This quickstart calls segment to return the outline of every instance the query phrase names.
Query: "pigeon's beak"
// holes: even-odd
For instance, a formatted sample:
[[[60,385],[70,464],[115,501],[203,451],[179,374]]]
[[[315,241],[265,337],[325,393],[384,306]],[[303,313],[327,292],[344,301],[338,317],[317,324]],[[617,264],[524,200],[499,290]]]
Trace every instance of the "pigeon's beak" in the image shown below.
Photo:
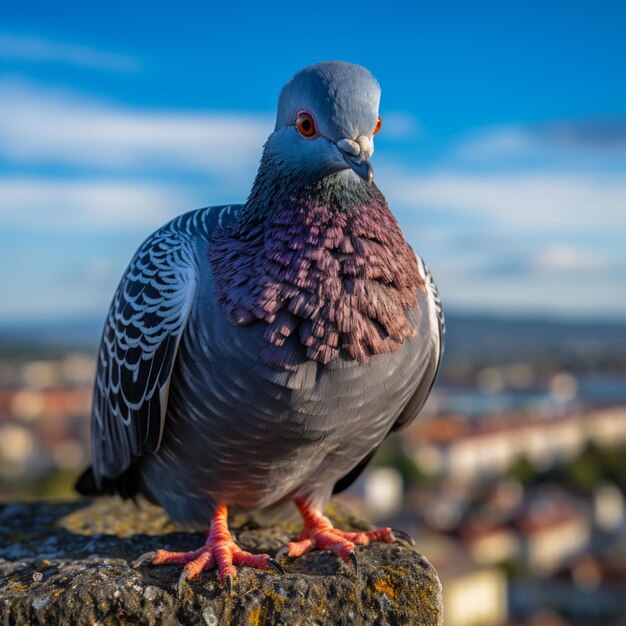
[[[367,157],[354,157],[344,153],[344,159],[351,169],[359,175],[362,179],[366,181],[368,185],[371,185],[374,177],[373,167]]]
[[[337,142],[337,146],[340,150],[345,161],[349,167],[371,186],[374,176],[373,168],[369,159],[371,155],[372,149],[365,145],[365,141],[359,141],[363,138],[359,137],[357,141],[346,139],[342,139]]]

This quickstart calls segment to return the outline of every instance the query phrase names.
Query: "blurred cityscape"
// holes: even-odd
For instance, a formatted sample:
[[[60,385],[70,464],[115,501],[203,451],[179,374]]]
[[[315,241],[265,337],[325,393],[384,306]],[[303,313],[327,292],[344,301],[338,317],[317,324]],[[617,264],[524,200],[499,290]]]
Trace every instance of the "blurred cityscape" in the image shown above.
[[[185,209],[246,200],[262,148],[273,127],[279,87],[299,68],[326,59],[342,59],[367,65],[381,83],[383,129],[376,137],[375,176],[409,242],[430,263],[446,306],[448,334],[443,371],[421,418],[386,442],[362,477],[342,497],[371,520],[410,531],[443,580],[446,626],[615,626],[626,623],[626,325],[626,306],[626,84],[624,80],[626,3],[514,2],[375,3],[334,3],[329,18],[333,33],[353,33],[362,16],[375,16],[375,35],[356,47],[355,36],[320,36],[319,20],[307,19],[289,3],[190,3],[183,9],[145,2],[70,3],[33,1],[0,3],[0,268],[0,484],[0,500],[76,497],[71,484],[89,461],[89,417],[95,353],[108,300],[129,258],[147,234]],[[454,315],[449,310],[497,312],[505,317]]]
[[[418,549],[432,561],[443,579],[446,625],[499,626],[505,624],[541,626],[626,624],[626,390],[626,324],[448,316],[447,355],[440,379],[423,413],[409,428],[388,440],[360,480],[341,497],[372,520],[406,529],[417,539]],[[14,325],[0,330],[0,499],[73,498],[72,483],[89,460],[89,413],[99,322],[81,320],[44,326]]]

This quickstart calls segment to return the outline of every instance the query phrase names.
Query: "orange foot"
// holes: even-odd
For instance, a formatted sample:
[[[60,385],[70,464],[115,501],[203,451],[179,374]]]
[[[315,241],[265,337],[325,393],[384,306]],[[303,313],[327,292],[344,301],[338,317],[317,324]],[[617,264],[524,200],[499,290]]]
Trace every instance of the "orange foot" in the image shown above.
[[[241,549],[234,541],[227,525],[227,507],[223,505],[217,505],[211,523],[210,531],[204,546],[191,552],[172,552],[161,549],[143,554],[132,564],[135,569],[147,560],[151,560],[152,565],[158,565],[174,563],[185,564],[178,581],[177,589],[179,598],[182,593],[184,582],[196,578],[202,571],[217,567],[220,582],[226,585],[229,595],[232,587],[232,580],[236,575],[235,565],[242,565],[264,570],[273,568],[280,573],[284,573],[283,569],[276,560],[265,554],[254,555]]]
[[[298,542],[290,542],[277,553],[276,557],[277,561],[283,556],[298,557],[314,549],[329,550],[342,559],[345,563],[351,562],[358,574],[358,566],[355,551],[355,545],[366,545],[372,542],[380,542],[393,543],[399,540],[415,545],[413,539],[406,533],[388,527],[369,531],[353,532],[336,529],[328,518],[308,505],[302,500],[296,498],[295,503],[304,519],[304,528]]]

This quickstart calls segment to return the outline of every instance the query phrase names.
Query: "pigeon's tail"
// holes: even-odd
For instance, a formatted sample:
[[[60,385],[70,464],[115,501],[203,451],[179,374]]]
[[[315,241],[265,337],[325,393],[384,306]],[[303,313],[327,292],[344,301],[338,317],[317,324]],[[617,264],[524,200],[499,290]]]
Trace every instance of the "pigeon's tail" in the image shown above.
[[[103,492],[97,488],[92,466],[89,466],[78,478],[74,486],[75,490],[81,495],[86,496],[93,496],[98,495]]]
[[[134,466],[132,466],[120,476],[114,479],[107,478],[103,478],[100,487],[97,485],[92,466],[89,466],[79,477],[74,486],[76,491],[80,494],[84,496],[113,495],[118,494],[125,499],[135,498],[139,491],[139,475]]]

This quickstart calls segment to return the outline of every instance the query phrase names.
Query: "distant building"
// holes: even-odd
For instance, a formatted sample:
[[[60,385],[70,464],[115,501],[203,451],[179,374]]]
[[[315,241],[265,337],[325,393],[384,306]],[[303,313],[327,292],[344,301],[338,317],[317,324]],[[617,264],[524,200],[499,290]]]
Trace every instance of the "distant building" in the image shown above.
[[[552,495],[549,491],[537,502],[533,502],[515,522],[520,537],[522,552],[528,570],[531,574],[542,577],[552,573],[573,557],[588,549],[591,539],[591,522],[587,515],[559,497],[558,491]]]
[[[626,543],[622,540],[600,553],[583,555],[573,560],[546,579],[517,581],[512,584],[510,596],[512,609],[515,613],[525,614],[548,608],[570,618],[574,623],[591,626],[624,624],[626,613],[626,596],[624,592],[626,577]]]
[[[493,567],[472,567],[464,571],[459,571],[450,576],[442,576],[442,583],[444,587],[444,613],[446,626],[500,626],[506,623],[508,611],[507,588],[506,576],[500,569]]]
[[[623,527],[626,519],[626,503],[624,495],[618,486],[608,482],[604,482],[596,486],[593,496],[594,522],[599,529],[606,532],[616,531]]]
[[[89,417],[91,401],[91,387],[52,387],[48,388],[23,388],[0,391],[0,474],[11,476],[21,474],[25,476],[41,476],[56,467],[66,470],[78,470],[88,457],[89,443]]]
[[[508,596],[506,575],[499,568],[476,564],[462,544],[448,537],[433,533],[422,533],[416,537],[418,551],[426,553],[438,572],[443,586],[444,616],[446,626],[501,626],[507,622],[508,614]]]
[[[626,443],[626,406],[591,411],[587,413],[549,417],[528,417],[518,414],[480,420],[472,420],[459,416],[438,418],[427,423],[416,421],[406,432],[405,439],[407,450],[419,468],[426,473],[459,482],[476,482],[501,475],[518,459],[525,458],[539,470],[567,461],[577,456],[590,441],[602,446],[616,446]]]
[[[390,467],[377,467],[369,469],[363,479],[364,503],[369,515],[375,519],[388,518],[400,513],[403,507],[404,502],[403,481],[402,476],[397,469]]]
[[[521,548],[519,538],[514,530],[502,524],[479,528],[474,525],[466,524],[461,530],[461,538],[473,558],[477,563],[485,565],[502,563],[520,556]]]

